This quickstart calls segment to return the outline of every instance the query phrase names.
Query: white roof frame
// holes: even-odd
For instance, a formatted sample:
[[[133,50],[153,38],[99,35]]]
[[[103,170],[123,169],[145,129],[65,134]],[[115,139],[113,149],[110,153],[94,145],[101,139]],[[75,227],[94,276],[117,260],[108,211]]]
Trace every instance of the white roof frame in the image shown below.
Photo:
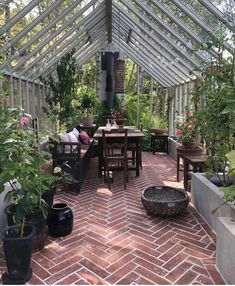
[[[26,43],[19,47],[19,51],[9,57],[7,61],[0,69],[19,76],[25,76],[34,80],[42,75],[53,73],[57,63],[63,55],[75,48],[76,51],[74,55],[78,64],[82,64],[89,59],[106,43],[113,43],[117,46],[121,44],[120,49],[139,65],[164,87],[176,85],[194,78],[189,73],[196,75],[195,68],[200,69],[203,63],[210,60],[209,54],[191,50],[198,44],[202,45],[207,39],[194,31],[162,1],[154,0],[148,0],[151,6],[146,1],[136,0],[91,0],[87,1],[81,0],[74,0],[70,5],[60,12],[56,18],[29,39]],[[36,18],[19,32],[0,49],[2,53],[7,52],[12,45],[16,43],[44,19],[61,5],[64,0],[56,0]],[[208,25],[181,0],[170,0],[177,7],[209,36],[214,35],[213,28]],[[0,36],[7,32],[19,21],[37,6],[42,0],[32,0],[5,24],[1,27]],[[229,22],[221,11],[208,0],[197,0],[222,23],[232,31],[234,31],[234,24]],[[223,46],[231,53],[234,49],[225,41]],[[18,54],[23,55],[30,47],[31,49],[23,58],[18,60]],[[159,17],[153,7],[161,11],[164,17]],[[2,0],[4,5],[9,4],[11,0]],[[12,68],[11,64],[14,60],[19,61]],[[215,51],[210,51],[211,56],[216,57]],[[174,25],[170,26],[168,19]],[[31,47],[37,41],[35,48]],[[163,61],[167,61],[167,68]],[[26,62],[29,67],[24,67]],[[82,1],[85,5],[81,7]]]
[[[142,39],[145,47],[147,48],[149,47],[152,51],[153,57],[154,55],[157,59],[156,55],[161,55],[161,57],[165,59],[169,62],[172,60],[167,53],[156,46],[159,42],[155,41],[150,33],[145,30],[146,33],[148,33],[149,38],[145,36],[145,33],[142,33],[136,30],[136,26],[132,23],[130,18],[126,18],[129,16],[122,14],[120,18],[121,23],[119,23],[121,28],[128,28],[132,29],[132,31],[130,39],[135,38],[135,34]],[[173,62],[176,67],[170,66],[169,65],[169,69],[172,73],[170,74],[174,74],[177,73],[182,76],[188,78],[189,74],[188,69],[186,70],[177,62],[178,63]],[[116,20],[117,16],[118,17],[116,13],[114,13],[115,18],[113,16],[114,21],[119,21],[119,19]],[[118,8],[114,7],[114,11],[118,13],[120,12],[120,10],[118,11],[117,12]],[[177,55],[173,55],[174,60],[176,56]],[[161,62],[159,64],[164,67]],[[129,25],[131,26],[127,26],[127,24]]]
[[[87,31],[92,28],[92,25],[96,25],[101,21],[99,20],[105,19],[105,13],[103,8],[101,11],[100,6],[99,8],[95,10],[91,13],[95,16],[91,22],[90,19],[89,15],[82,19],[78,24],[65,34],[52,45],[47,49],[29,65],[29,67],[23,70],[20,74],[21,75],[23,74],[35,66],[39,61],[45,57],[58,46],[62,47],[64,46],[66,42],[64,42],[70,35],[71,34],[76,30],[80,31],[76,33],[73,37],[69,39],[70,43],[73,39],[75,39],[79,36],[80,36]],[[17,70],[17,66],[13,68],[13,72]],[[84,31],[83,31],[79,29],[83,26],[84,27]],[[26,59],[22,62],[20,66],[25,63]],[[36,52],[32,52],[30,56],[31,57]],[[62,44],[62,46],[59,45]]]

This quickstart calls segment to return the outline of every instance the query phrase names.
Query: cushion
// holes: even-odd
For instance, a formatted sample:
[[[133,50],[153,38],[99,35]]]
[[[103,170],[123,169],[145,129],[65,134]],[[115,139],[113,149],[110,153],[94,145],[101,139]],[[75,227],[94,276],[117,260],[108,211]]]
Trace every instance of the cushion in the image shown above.
[[[59,134],[59,138],[60,142],[66,143],[67,142],[78,143],[78,140],[75,135],[71,132],[67,133],[61,133]],[[70,153],[70,146],[65,146],[65,153]],[[57,152],[62,152],[61,146],[59,146],[59,149],[58,147]],[[78,146],[73,146],[72,149],[72,151],[75,151],[77,147]]]
[[[79,133],[78,129],[74,128],[73,129],[71,132],[68,132],[74,134],[78,141],[80,141],[79,137],[80,131]]]
[[[81,143],[86,144],[88,144],[86,145],[90,144],[90,140],[89,136],[86,132],[82,130],[81,132],[80,130],[80,136],[79,134],[81,142]]]

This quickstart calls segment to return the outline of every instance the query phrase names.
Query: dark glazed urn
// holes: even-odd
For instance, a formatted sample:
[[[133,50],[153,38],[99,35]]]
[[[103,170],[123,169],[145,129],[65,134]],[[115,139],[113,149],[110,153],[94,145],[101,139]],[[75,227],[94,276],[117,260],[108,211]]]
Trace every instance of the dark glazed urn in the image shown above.
[[[73,227],[73,214],[71,209],[64,203],[56,203],[51,206],[51,210],[48,217],[48,225],[49,235],[53,237],[58,237],[65,236],[69,235],[72,231]]]

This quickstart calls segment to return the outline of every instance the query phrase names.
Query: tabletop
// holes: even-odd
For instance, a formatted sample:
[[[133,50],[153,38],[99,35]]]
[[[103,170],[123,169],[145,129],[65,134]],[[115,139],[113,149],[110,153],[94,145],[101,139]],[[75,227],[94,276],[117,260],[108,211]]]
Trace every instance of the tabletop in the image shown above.
[[[195,163],[201,163],[206,162],[206,161],[208,157],[207,155],[196,155],[188,156],[190,155],[185,155],[184,158],[185,159],[190,162]]]
[[[128,129],[127,136],[128,137],[133,137],[131,138],[135,137],[137,138],[140,137],[145,137],[144,133],[142,132],[137,128],[129,126],[125,126],[124,129]],[[93,137],[96,139],[102,138],[102,130],[107,128],[104,126],[100,127],[96,130],[96,131]],[[110,137],[120,137],[120,134],[110,134]]]

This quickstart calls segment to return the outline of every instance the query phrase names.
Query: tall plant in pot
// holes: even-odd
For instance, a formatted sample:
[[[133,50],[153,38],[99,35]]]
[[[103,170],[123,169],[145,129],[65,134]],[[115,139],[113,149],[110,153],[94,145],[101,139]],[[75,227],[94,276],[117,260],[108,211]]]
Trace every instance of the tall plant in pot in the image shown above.
[[[86,126],[92,126],[93,122],[93,112],[95,109],[97,105],[98,100],[95,90],[87,88],[88,87],[83,87],[80,92],[79,95],[81,108],[81,112],[82,112],[84,116],[83,119],[83,125]]]
[[[43,192],[47,190],[48,186],[54,179],[53,175],[40,173],[40,167],[43,163],[47,154],[39,151],[37,139],[33,129],[29,127],[30,119],[28,115],[24,114],[23,110],[17,109],[10,109],[6,110],[1,110],[0,151],[1,164],[0,183],[0,192],[4,191],[6,183],[10,184],[11,189],[5,196],[5,201],[10,201],[13,203],[7,207],[7,211],[9,211],[8,224],[16,224],[3,232],[4,250],[6,256],[8,271],[3,277],[6,283],[11,282],[16,285],[20,281],[27,281],[31,275],[31,271],[29,270],[23,273],[19,261],[24,260],[26,254],[31,255],[32,246],[31,242],[23,244],[30,249],[24,250],[18,246],[21,241],[25,242],[31,235],[32,228],[30,226],[37,226],[34,234],[32,243],[35,250],[39,249],[44,245],[47,234],[46,220],[47,210],[47,206],[42,197]],[[15,251],[12,257],[12,250],[8,250],[8,242],[11,249],[15,246]],[[13,266],[9,266],[9,259],[13,257]],[[30,261],[30,256],[27,260]]]
[[[228,185],[229,183],[227,174],[228,162],[226,155],[233,148],[235,133],[235,81],[234,77],[235,61],[235,56],[229,57],[225,57],[222,48],[222,44],[218,43],[214,47],[218,52],[218,58],[212,61],[209,67],[205,71],[201,86],[199,90],[200,95],[203,96],[204,105],[199,112],[200,120],[200,128],[202,137],[204,141],[207,152],[209,156],[207,162],[207,171],[209,175],[217,174],[216,175],[220,185]]]

